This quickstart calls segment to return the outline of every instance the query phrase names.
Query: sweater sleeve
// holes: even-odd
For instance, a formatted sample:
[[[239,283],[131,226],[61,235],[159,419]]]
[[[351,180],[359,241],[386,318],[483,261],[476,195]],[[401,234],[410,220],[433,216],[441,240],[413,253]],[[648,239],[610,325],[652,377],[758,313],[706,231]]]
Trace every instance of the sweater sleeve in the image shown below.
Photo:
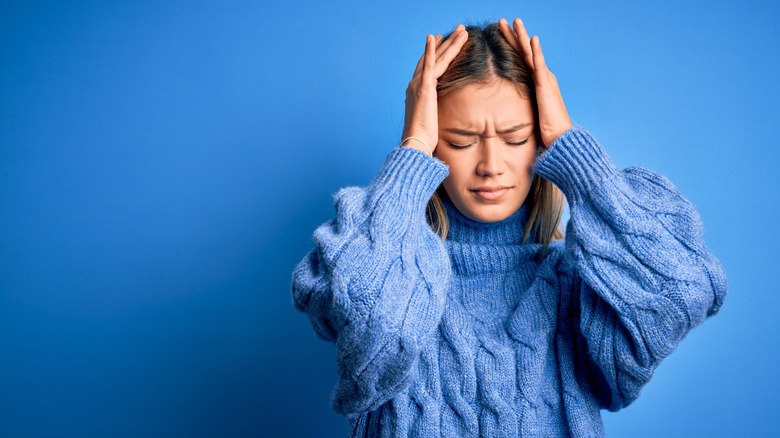
[[[344,415],[373,411],[408,386],[424,339],[435,329],[441,318],[451,275],[450,261],[442,239],[430,228],[425,217],[427,203],[450,169],[441,161],[411,147],[396,147],[389,153],[383,166],[367,187],[346,187],[334,194],[336,217],[318,227],[313,236],[315,246],[294,269],[291,284],[294,308],[307,314],[318,337],[335,344],[338,380],[331,399],[333,410]]]
[[[707,248],[703,239],[703,225],[695,208],[665,176],[641,167],[633,167],[617,170],[601,145],[581,126],[576,125],[562,135],[533,164],[535,171],[561,189],[570,205],[571,217],[566,227],[564,250],[558,269],[566,326],[573,340],[575,372],[580,385],[595,395],[601,408],[616,411],[633,403],[663,358],[670,354],[691,329],[719,311],[727,292],[727,282],[723,266]]]

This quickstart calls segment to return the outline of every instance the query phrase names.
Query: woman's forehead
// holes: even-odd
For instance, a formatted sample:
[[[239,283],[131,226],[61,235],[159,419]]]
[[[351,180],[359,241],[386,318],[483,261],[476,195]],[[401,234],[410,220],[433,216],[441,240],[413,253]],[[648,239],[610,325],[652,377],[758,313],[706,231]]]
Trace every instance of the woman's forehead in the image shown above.
[[[452,92],[439,101],[439,116],[441,127],[445,129],[457,129],[473,131],[484,131],[487,127],[498,131],[506,131],[521,124],[534,124],[534,119],[533,103],[530,99],[522,97],[518,89],[505,81],[488,84],[470,84]]]

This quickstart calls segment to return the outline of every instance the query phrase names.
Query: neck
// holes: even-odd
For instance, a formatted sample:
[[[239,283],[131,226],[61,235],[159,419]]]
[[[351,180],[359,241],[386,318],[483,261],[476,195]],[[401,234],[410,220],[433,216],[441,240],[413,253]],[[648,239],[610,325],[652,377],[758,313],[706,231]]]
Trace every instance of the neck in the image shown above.
[[[444,193],[442,198],[449,220],[449,229],[445,243],[451,256],[454,272],[459,275],[475,276],[505,272],[522,268],[525,273],[530,275],[534,257],[541,248],[541,244],[521,244],[526,223],[526,206],[522,205],[519,209],[506,219],[496,222],[486,223],[473,220],[462,214]]]
[[[449,219],[449,228],[447,239],[454,242],[493,245],[517,245],[521,244],[527,221],[525,204],[521,205],[514,213],[507,218],[496,222],[480,222],[469,218],[459,211],[445,192],[441,197]]]

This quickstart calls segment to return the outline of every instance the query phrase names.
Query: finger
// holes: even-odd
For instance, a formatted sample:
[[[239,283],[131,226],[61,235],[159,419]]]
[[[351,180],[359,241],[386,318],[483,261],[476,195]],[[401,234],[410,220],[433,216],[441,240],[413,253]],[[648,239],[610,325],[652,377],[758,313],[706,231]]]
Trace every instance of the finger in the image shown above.
[[[533,55],[533,59],[535,71],[539,72],[543,72],[548,70],[546,65],[542,51],[540,45],[538,36],[534,36],[532,41]]]
[[[518,39],[521,48],[520,52],[529,68],[535,69],[535,64],[533,63],[533,59],[531,45],[529,37],[527,32],[522,22],[519,18],[516,18],[513,23],[515,33]]]
[[[426,36],[426,45],[423,54],[418,61],[413,76],[413,78],[420,74],[421,70],[423,66],[425,55],[425,51],[427,50],[428,46],[428,41]],[[437,48],[440,43],[441,45],[442,38],[441,34],[437,34],[435,38],[435,46],[437,46]]]
[[[440,53],[443,53],[450,47],[460,34],[460,33],[465,31],[465,27],[460,23],[456,28],[440,46],[438,46],[436,51],[437,57],[440,56]]]
[[[443,38],[441,34],[437,34],[435,39],[436,45],[435,43],[436,50],[445,50],[448,45],[452,43],[452,38],[448,38],[447,41],[443,41]],[[420,74],[423,66],[425,54],[424,52],[418,61],[415,70],[413,74],[413,78]],[[450,36],[454,34],[460,29],[465,29],[464,25],[458,25],[455,30]],[[426,49],[427,47],[427,40],[426,42]]]
[[[428,35],[426,41],[426,51],[425,51],[423,67],[421,72],[422,78],[422,86],[425,87],[435,86],[436,79],[433,74],[435,65],[435,39],[432,35]]]
[[[499,29],[504,37],[510,45],[516,52],[521,53],[517,37],[510,27],[507,21],[503,17],[499,21]]]
[[[435,74],[436,78],[440,77],[448,67],[452,61],[458,54],[468,39],[468,32],[464,30],[454,38],[452,44],[441,54],[437,53],[437,57],[435,69]]]

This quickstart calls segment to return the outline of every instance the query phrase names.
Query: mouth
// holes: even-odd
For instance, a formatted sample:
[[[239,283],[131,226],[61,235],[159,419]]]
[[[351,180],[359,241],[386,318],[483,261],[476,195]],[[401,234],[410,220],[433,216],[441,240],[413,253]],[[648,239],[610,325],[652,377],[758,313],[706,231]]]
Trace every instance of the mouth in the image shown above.
[[[496,200],[500,198],[506,194],[512,187],[506,186],[494,186],[490,187],[482,187],[474,189],[468,189],[473,193],[483,199],[488,200]]]

